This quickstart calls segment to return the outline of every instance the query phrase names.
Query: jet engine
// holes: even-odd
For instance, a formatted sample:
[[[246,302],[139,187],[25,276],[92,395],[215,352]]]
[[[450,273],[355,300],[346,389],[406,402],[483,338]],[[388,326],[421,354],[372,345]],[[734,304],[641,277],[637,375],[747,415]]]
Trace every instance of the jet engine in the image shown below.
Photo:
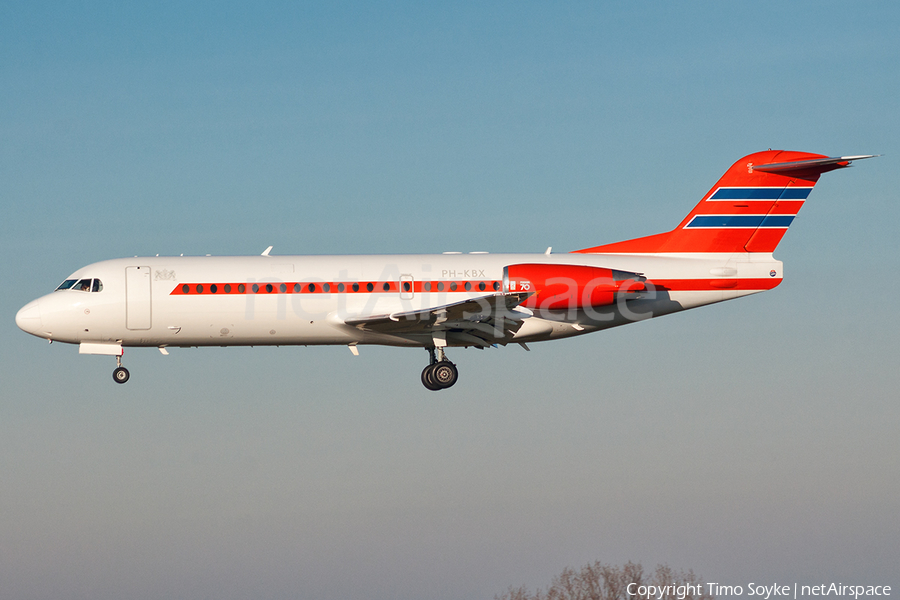
[[[606,268],[579,265],[549,264],[511,264],[504,268],[503,288],[508,292],[534,292],[521,306],[531,309],[546,310],[562,310],[609,305],[614,303],[620,295],[635,296],[640,292],[645,290],[645,277],[637,273]]]

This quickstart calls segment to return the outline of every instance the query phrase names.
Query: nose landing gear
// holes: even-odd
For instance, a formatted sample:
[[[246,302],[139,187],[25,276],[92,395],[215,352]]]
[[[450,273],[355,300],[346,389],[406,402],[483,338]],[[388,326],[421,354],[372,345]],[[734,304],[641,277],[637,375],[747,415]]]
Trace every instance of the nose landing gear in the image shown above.
[[[430,355],[430,363],[422,372],[421,379],[424,386],[431,391],[437,391],[448,388],[454,385],[458,378],[458,370],[455,364],[448,360],[442,348],[437,349],[439,358],[436,358],[434,348],[428,348]]]
[[[130,378],[130,374],[128,370],[122,366],[121,361],[121,355],[116,356],[117,364],[117,368],[114,370],[112,375],[113,379],[116,383],[123,384],[127,382]]]

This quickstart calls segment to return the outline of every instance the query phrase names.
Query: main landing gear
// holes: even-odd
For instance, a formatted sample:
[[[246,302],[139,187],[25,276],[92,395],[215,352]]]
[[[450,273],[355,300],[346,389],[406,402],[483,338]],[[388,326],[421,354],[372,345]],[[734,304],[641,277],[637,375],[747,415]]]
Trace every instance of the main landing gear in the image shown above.
[[[130,374],[128,370],[122,366],[121,361],[121,355],[116,356],[117,364],[117,368],[114,370],[112,375],[113,379],[116,383],[123,384],[127,382],[130,378]]]
[[[454,385],[458,378],[458,370],[455,364],[448,360],[442,347],[437,349],[438,358],[435,355],[435,348],[428,348],[430,356],[430,364],[426,366],[422,372],[421,379],[424,386],[428,389],[434,391],[448,388]]]

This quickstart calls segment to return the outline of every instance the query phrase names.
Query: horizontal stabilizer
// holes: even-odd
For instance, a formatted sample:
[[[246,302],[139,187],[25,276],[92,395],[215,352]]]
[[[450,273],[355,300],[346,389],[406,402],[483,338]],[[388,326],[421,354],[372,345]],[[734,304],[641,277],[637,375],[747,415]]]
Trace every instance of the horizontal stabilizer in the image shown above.
[[[786,174],[790,172],[809,171],[824,172],[849,166],[853,160],[860,160],[875,157],[881,155],[859,155],[857,156],[827,157],[818,159],[766,164],[762,165],[753,165],[753,169],[757,171]]]

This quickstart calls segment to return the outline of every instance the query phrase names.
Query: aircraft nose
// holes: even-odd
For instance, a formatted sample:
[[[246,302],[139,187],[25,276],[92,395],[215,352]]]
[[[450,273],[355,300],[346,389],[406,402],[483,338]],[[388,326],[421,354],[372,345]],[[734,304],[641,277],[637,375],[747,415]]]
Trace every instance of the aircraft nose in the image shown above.
[[[38,301],[32,301],[20,309],[16,316],[16,323],[19,328],[28,333],[39,336],[42,328],[42,324],[40,308]]]

